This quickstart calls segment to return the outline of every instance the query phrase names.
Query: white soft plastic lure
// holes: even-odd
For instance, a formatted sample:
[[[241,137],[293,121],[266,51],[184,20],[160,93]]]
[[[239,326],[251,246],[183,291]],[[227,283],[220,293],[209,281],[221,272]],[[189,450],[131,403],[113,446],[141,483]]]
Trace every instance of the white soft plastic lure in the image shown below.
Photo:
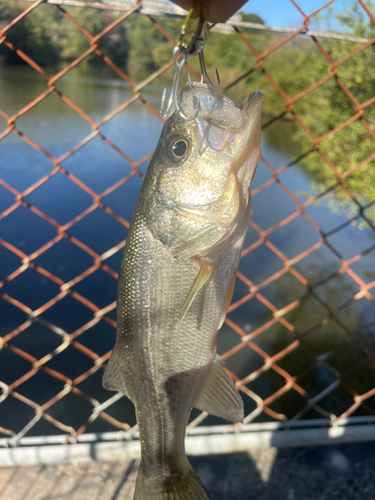
[[[118,328],[116,344],[102,381],[107,389],[121,391],[135,404],[141,443],[141,460],[135,494],[135,500],[208,500],[208,495],[187,459],[184,448],[185,431],[192,407],[235,422],[243,422],[243,403],[232,381],[216,359],[217,332],[223,323],[232,295],[241,251],[251,215],[250,185],[260,157],[260,123],[263,93],[255,91],[237,107],[215,87],[201,83],[187,83],[182,91],[180,107],[185,116],[196,117],[189,122],[176,111],[166,122],[139,195],[130,226],[119,277],[117,304]]]

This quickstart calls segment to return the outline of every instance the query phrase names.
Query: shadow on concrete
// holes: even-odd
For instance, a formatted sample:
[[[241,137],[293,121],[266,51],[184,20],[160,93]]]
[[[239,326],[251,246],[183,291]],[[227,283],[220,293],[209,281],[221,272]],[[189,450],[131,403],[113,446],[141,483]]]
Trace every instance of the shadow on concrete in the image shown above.
[[[328,500],[336,499],[345,500],[375,500],[375,443],[346,444],[277,449],[273,448],[245,453],[218,456],[190,457],[190,461],[202,480],[213,500],[236,500],[240,499],[253,500]]]
[[[375,500],[375,442],[369,443],[316,445],[292,448],[284,448],[250,449],[248,453],[238,453],[225,455],[189,457],[191,463],[203,482],[212,500]],[[139,460],[126,460],[115,462],[75,462],[67,464],[28,467],[0,468],[0,500],[132,500],[133,496]]]

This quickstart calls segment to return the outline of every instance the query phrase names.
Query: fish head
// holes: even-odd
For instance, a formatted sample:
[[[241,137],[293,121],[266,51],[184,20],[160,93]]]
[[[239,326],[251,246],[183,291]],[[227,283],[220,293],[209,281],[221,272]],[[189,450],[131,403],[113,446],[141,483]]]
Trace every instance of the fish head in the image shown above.
[[[207,84],[190,82],[182,89],[180,107],[181,112],[177,111],[166,121],[148,173],[152,180],[148,197],[150,201],[148,215],[150,228],[155,236],[171,249],[172,253],[181,257],[203,256],[222,245],[235,233],[250,205],[250,185],[260,158],[260,124],[262,105],[264,97],[260,91],[254,92],[237,107],[217,88]]]

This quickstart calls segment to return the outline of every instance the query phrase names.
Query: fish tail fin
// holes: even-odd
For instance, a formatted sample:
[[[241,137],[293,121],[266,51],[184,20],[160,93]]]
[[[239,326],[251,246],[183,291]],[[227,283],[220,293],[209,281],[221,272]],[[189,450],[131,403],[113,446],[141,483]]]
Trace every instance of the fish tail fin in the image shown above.
[[[175,478],[167,478],[161,483],[157,485],[153,482],[153,485],[147,483],[141,469],[139,471],[135,489],[134,500],[211,500],[201,481],[190,465],[185,474],[177,479]]]

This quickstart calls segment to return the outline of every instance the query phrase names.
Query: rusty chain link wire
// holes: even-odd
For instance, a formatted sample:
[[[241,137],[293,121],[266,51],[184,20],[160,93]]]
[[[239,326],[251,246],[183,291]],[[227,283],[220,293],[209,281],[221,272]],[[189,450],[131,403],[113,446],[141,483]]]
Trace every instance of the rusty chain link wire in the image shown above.
[[[0,236],[0,245],[19,259],[19,267],[0,282],[0,299],[26,314],[26,320],[0,338],[0,349],[29,363],[29,370],[9,385],[1,381],[0,410],[3,402],[10,398],[16,399],[35,414],[20,431],[0,427],[0,434],[5,435],[8,444],[15,444],[43,419],[72,439],[89,430],[91,425],[98,417],[129,437],[136,432],[136,427],[112,417],[108,409],[122,397],[108,393],[108,399],[102,404],[77,386],[104,368],[111,352],[100,355],[84,345],[79,337],[95,325],[105,323],[115,330],[115,322],[109,314],[115,309],[115,301],[101,308],[72,288],[100,269],[115,281],[118,273],[106,264],[107,259],[123,249],[125,240],[100,255],[70,232],[72,227],[99,208],[128,229],[129,222],[103,203],[103,198],[116,190],[136,176],[143,178],[138,168],[152,157],[152,151],[138,161],[134,161],[126,152],[118,147],[101,131],[101,127],[119,113],[138,101],[160,120],[159,114],[142,94],[142,90],[173,65],[173,59],[138,85],[99,49],[99,41],[116,27],[141,11],[142,1],[128,9],[95,36],[88,32],[58,0],[52,3],[90,42],[90,48],[56,74],[50,75],[24,52],[10,42],[7,35],[13,27],[47,0],[37,0],[0,31],[0,43],[15,53],[45,79],[47,89],[12,116],[0,109],[0,114],[6,121],[6,128],[0,135],[0,141],[10,134],[15,134],[50,161],[51,171],[22,192],[0,178],[0,183],[14,198],[14,202],[0,214],[0,221],[23,206],[56,229],[56,236],[31,254],[27,254]],[[260,283],[254,284],[244,272],[238,272],[238,279],[247,289],[247,293],[231,305],[225,326],[238,336],[234,346],[221,355],[225,361],[246,348],[248,357],[255,356],[260,359],[260,366],[243,378],[228,370],[237,387],[255,407],[246,414],[245,423],[251,422],[261,414],[264,420],[282,421],[301,418],[311,410],[335,424],[352,415],[360,408],[363,414],[375,415],[375,387],[359,394],[351,385],[351,377],[364,369],[375,370],[375,355],[358,334],[340,319],[340,312],[360,299],[366,300],[375,308],[375,281],[366,283],[351,267],[375,248],[375,244],[347,260],[339,249],[327,238],[343,230],[360,217],[365,220],[375,236],[375,227],[365,212],[375,201],[364,206],[344,182],[352,173],[369,165],[375,158],[375,152],[352,168],[342,173],[320,148],[321,144],[355,121],[360,122],[375,143],[375,133],[364,116],[364,110],[375,103],[375,96],[365,102],[359,102],[338,75],[340,66],[375,43],[375,38],[362,43],[349,54],[335,62],[316,38],[312,38],[314,44],[327,61],[330,69],[323,78],[293,97],[288,96],[266,68],[267,58],[307,30],[312,19],[335,1],[331,0],[310,14],[306,14],[294,0],[290,0],[304,18],[303,26],[261,52],[242,34],[240,26],[234,29],[248,51],[255,56],[256,62],[245,74],[230,85],[224,91],[238,84],[253,70],[258,69],[284,100],[284,108],[272,124],[288,112],[313,142],[313,149],[335,176],[335,185],[303,202],[283,182],[282,174],[299,160],[294,160],[278,169],[265,157],[262,167],[270,170],[270,179],[252,191],[255,207],[258,194],[274,185],[278,185],[297,206],[294,212],[266,230],[251,222],[256,240],[243,250],[243,257],[264,246],[280,261],[279,270]],[[133,95],[97,123],[57,88],[59,80],[93,53],[98,55],[122,79],[132,88]],[[25,134],[17,125],[18,120],[53,92],[91,126],[92,132],[62,156],[55,157]],[[132,166],[130,173],[99,194],[66,169],[63,163],[95,137],[103,141]],[[323,136],[318,137],[307,126],[294,108],[295,103],[330,79],[335,79],[342,92],[354,104],[355,114]],[[63,225],[26,200],[27,196],[52,179],[59,172],[92,198],[92,205]],[[92,259],[92,265],[69,281],[64,281],[34,261],[63,239],[67,239]],[[1,290],[5,285],[21,275],[30,268],[59,287],[59,294],[35,310]],[[344,191],[356,206],[356,215],[326,233],[309,215],[306,209],[336,188]],[[290,259],[269,239],[272,234],[301,216],[319,236],[318,242]],[[68,296],[83,305],[93,315],[87,323],[70,333],[43,318],[42,314]],[[19,335],[35,323],[39,323],[61,339],[59,346],[41,358],[37,358],[12,343]],[[318,282],[312,283],[295,266],[324,245],[335,254],[342,266]],[[317,288],[345,274],[358,285],[359,291],[335,309],[320,297]],[[47,366],[48,362],[68,348],[72,347],[91,360],[91,367],[73,379]],[[61,382],[64,387],[42,405],[22,395],[22,385],[41,372]],[[293,276],[305,291],[303,295],[280,309],[269,300],[264,290],[286,274]],[[50,409],[69,394],[73,394],[93,407],[91,415],[76,428],[66,424],[64,411],[52,417]],[[312,297],[324,309],[324,317],[306,331],[299,331],[287,314],[298,309],[307,297]],[[236,309],[255,299],[268,311],[267,319],[258,327],[249,333],[233,320]],[[331,321],[346,335],[328,352],[320,353],[306,338]],[[275,327],[279,325],[292,340],[280,350],[270,355],[256,343],[256,338]],[[342,373],[329,361],[344,345],[358,349],[363,355],[361,363]],[[304,347],[313,360],[303,372],[292,375],[283,367],[283,359]],[[251,383],[263,375],[262,379],[277,374],[282,383],[279,389],[262,398],[252,390]],[[327,411],[320,402],[339,390],[350,397],[350,404],[337,414]],[[304,378],[323,368],[328,373],[330,381],[312,396],[304,387]],[[290,418],[276,408],[275,403],[290,393],[296,393],[302,402],[300,410]],[[152,16],[148,15],[152,23],[173,46],[176,42]],[[375,26],[375,18],[362,0],[356,1]],[[208,415],[201,413],[191,421],[189,428],[199,425]],[[115,10],[114,6],[100,4],[102,9]],[[373,321],[363,327],[369,331],[375,326]],[[251,307],[246,313],[251,319]],[[197,76],[193,68],[189,70]]]

